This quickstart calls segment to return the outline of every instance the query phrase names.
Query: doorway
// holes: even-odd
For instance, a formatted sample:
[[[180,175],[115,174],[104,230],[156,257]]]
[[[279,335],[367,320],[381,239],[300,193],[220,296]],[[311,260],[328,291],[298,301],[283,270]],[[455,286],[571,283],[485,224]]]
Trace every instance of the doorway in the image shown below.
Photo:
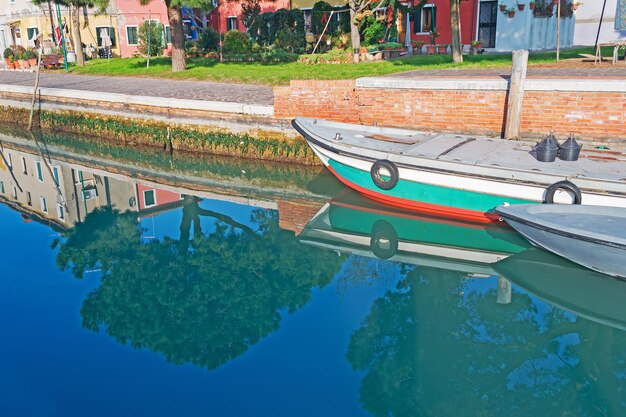
[[[479,3],[478,28],[478,34],[477,39],[482,42],[484,48],[495,48],[496,32],[498,1],[483,1]]]

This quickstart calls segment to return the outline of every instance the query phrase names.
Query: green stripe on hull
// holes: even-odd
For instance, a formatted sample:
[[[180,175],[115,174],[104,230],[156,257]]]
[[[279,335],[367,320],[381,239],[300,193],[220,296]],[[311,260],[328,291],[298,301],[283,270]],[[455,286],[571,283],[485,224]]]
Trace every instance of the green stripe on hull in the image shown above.
[[[340,206],[332,205],[329,211],[329,217],[333,230],[366,235],[371,234],[376,223],[382,220],[387,222],[394,228],[399,240],[419,243],[432,244],[461,248],[508,253],[515,253],[523,251],[531,246],[528,241],[511,228],[492,226],[475,227],[409,218],[396,217],[375,212],[366,212]]]
[[[483,212],[488,212],[504,202],[512,204],[522,204],[537,203],[533,201],[500,196],[450,188],[426,184],[400,179],[395,187],[391,190],[383,190],[377,187],[372,180],[370,173],[343,164],[331,159],[328,163],[337,173],[348,181],[358,186],[386,195],[407,200]]]

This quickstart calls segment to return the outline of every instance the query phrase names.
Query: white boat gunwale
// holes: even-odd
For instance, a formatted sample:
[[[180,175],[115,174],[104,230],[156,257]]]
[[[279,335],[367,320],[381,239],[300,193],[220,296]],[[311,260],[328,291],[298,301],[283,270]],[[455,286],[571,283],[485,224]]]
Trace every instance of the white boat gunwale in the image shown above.
[[[308,141],[332,153],[366,162],[373,162],[380,159],[389,159],[400,168],[411,169],[448,175],[460,176],[475,179],[481,179],[506,184],[517,184],[541,188],[545,188],[556,182],[563,180],[574,180],[581,191],[587,194],[603,195],[618,197],[626,197],[626,191],[609,190],[605,187],[609,184],[613,184],[619,188],[624,188],[623,181],[609,179],[587,178],[576,175],[566,175],[553,172],[539,172],[508,168],[500,166],[488,166],[474,165],[462,162],[444,161],[432,158],[398,154],[360,147],[377,156],[367,156],[355,153],[345,148],[353,148],[359,146],[335,143],[330,139],[324,138],[309,131],[300,122],[305,118],[296,118],[292,123],[293,127]],[[499,171],[505,173],[522,173],[533,179],[527,179],[511,178],[506,175],[487,174],[479,171]],[[393,160],[389,155],[397,155],[407,159],[416,160],[414,164]],[[469,142],[467,140],[452,147],[455,149]],[[473,171],[468,173],[468,168]],[[447,152],[454,150],[450,148]],[[547,177],[552,179],[546,181]],[[432,166],[434,162],[437,166]]]

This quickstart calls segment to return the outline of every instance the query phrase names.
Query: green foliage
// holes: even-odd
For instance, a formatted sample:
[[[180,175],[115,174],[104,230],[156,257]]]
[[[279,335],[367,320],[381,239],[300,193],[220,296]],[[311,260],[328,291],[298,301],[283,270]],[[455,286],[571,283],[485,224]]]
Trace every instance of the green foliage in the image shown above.
[[[368,25],[363,32],[363,46],[376,45],[382,41],[383,41],[385,35],[386,29],[385,25],[379,20],[375,20],[372,24]]]
[[[201,34],[198,43],[202,50],[207,51],[218,51],[219,47],[220,35],[212,28],[208,26]]]
[[[338,48],[330,50],[329,52],[319,54],[311,54],[301,55],[300,62],[307,64],[335,64],[348,63],[352,62],[352,53],[343,49]]]
[[[14,53],[12,49],[8,47],[3,51],[3,57],[6,59],[10,58],[14,58]]]
[[[24,59],[37,59],[37,52],[34,50],[29,48],[23,53]]]
[[[246,33],[235,30],[231,30],[224,35],[223,48],[224,53],[241,54],[248,53],[251,49],[251,45],[249,37]]]
[[[144,243],[137,213],[120,213],[107,209],[100,209],[88,214],[84,222],[70,231],[66,242],[61,244],[57,259],[60,269],[69,268],[77,278],[97,266],[104,271],[101,285],[88,295],[81,309],[84,327],[97,332],[102,328],[119,343],[128,344],[135,348],[146,348],[164,355],[168,362],[177,364],[190,363],[209,369],[214,369],[243,354],[260,340],[278,329],[283,315],[303,307],[310,300],[312,289],[328,285],[344,260],[335,253],[308,247],[304,249],[291,232],[280,229],[277,212],[260,209],[254,210],[250,220],[252,227],[237,222],[227,215],[201,207],[197,197],[186,196],[183,203],[179,240],[168,238]],[[211,232],[203,233],[200,217],[213,218]]]
[[[149,55],[154,56],[161,55],[164,47],[163,43],[164,35],[163,26],[159,23],[147,21],[139,27],[138,36],[139,42],[138,49],[143,55],[148,55],[148,32],[150,35],[150,48]]]
[[[286,51],[293,53],[303,53],[306,46],[305,38],[300,35],[295,29],[285,29],[287,30],[282,30],[276,33],[276,38],[274,44],[278,47]]]

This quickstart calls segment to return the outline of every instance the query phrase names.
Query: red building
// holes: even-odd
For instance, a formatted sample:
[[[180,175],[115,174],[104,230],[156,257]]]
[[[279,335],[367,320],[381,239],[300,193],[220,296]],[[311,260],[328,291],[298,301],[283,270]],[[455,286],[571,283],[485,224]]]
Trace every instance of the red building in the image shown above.
[[[429,33],[434,27],[440,36],[437,40],[437,44],[452,43],[451,25],[450,18],[450,0],[428,0],[426,5],[422,8],[414,13],[410,20],[411,34],[411,42],[424,41],[427,45],[429,41]],[[477,38],[477,27],[479,6],[480,0],[461,0],[459,14],[460,14],[461,40],[462,44],[468,44]],[[493,23],[493,35],[495,40],[495,20]],[[415,5],[420,1],[414,1]],[[493,2],[497,4],[497,0]]]
[[[216,9],[207,15],[208,24],[215,30],[223,33],[232,30],[245,31],[245,27],[241,21],[241,1],[221,1]],[[272,12],[282,8],[286,9],[290,9],[290,0],[261,0],[261,13]]]

